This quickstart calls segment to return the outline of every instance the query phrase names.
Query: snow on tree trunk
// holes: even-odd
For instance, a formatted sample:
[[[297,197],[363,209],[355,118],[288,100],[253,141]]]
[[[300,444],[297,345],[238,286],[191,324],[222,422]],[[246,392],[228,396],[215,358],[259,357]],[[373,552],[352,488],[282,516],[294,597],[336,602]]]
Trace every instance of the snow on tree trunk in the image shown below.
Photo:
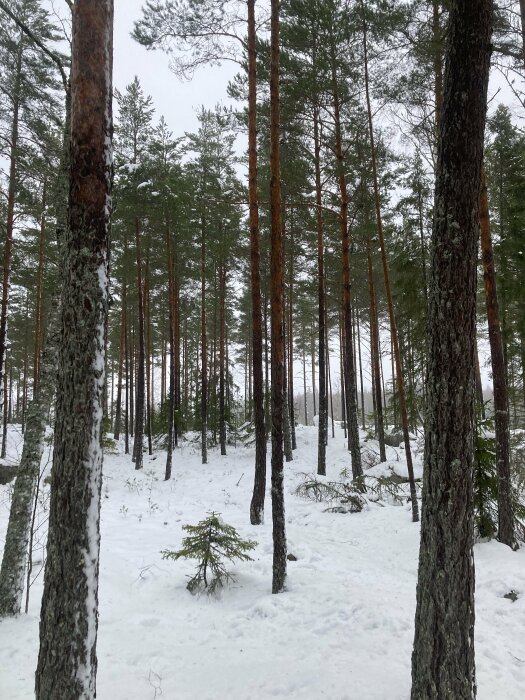
[[[56,418],[47,558],[40,624],[40,647],[36,677],[36,699],[43,700],[53,698],[90,699],[96,696],[96,643],[98,620],[99,523],[102,468],[101,425],[103,410],[105,328],[107,312],[107,259],[111,198],[111,96],[113,0],[76,0],[74,7],[71,81],[72,95],[71,152],[68,229],[66,237],[58,369]]]
[[[423,501],[414,648],[412,658],[412,700],[442,699],[471,700],[476,695],[474,656],[473,445],[475,374],[476,263],[479,228],[479,194],[489,68],[492,0],[457,0],[451,4],[448,45],[438,155],[432,247],[432,266],[429,290],[429,353]]]

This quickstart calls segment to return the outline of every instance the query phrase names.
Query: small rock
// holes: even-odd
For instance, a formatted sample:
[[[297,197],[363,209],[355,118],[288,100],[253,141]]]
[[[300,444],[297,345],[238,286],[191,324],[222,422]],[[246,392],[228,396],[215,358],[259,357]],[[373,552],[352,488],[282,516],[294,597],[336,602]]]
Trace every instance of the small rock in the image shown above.
[[[287,556],[287,560],[292,561],[297,561],[297,557],[294,554],[290,553]]]
[[[504,595],[503,597],[512,601],[513,602],[514,602],[518,599],[518,595],[516,591],[515,590],[511,590],[511,591]]]

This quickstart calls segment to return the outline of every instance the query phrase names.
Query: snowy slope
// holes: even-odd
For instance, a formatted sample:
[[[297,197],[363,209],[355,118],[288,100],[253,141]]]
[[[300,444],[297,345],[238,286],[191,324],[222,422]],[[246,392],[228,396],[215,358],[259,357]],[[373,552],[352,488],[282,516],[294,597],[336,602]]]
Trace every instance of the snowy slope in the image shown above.
[[[292,495],[302,473],[314,471],[317,448],[315,428],[298,428],[298,448],[292,464],[286,466],[286,500],[288,549],[298,560],[288,563],[287,593],[271,596],[271,518],[269,493],[265,525],[256,529],[248,523],[252,483],[253,451],[247,448],[232,449],[226,458],[210,450],[210,464],[202,467],[197,449],[189,445],[175,452],[172,482],[162,482],[165,455],[145,456],[143,473],[135,472],[128,456],[106,455],[102,520],[98,692],[101,700],[265,700],[270,698],[352,700],[406,700],[409,696],[419,528],[411,522],[409,507],[371,504],[359,515],[325,513],[326,504],[314,503]],[[493,541],[476,545],[477,589],[476,651],[479,700],[521,700],[525,695],[525,550],[515,553]],[[219,599],[192,596],[185,589],[186,577],[194,571],[192,561],[162,561],[159,550],[180,547],[183,523],[196,523],[214,509],[243,536],[259,541],[252,561],[235,566],[236,583],[222,592]],[[30,700],[33,696],[33,674],[36,663],[39,609],[42,579],[32,589],[29,615],[0,623],[0,697],[4,700]],[[349,461],[341,430],[328,445],[328,478],[336,480]],[[8,487],[0,487],[0,536],[3,540],[8,511],[5,499]],[[389,450],[390,463],[401,474],[405,465],[396,459],[401,450]],[[513,588],[520,596],[515,603],[502,596]]]

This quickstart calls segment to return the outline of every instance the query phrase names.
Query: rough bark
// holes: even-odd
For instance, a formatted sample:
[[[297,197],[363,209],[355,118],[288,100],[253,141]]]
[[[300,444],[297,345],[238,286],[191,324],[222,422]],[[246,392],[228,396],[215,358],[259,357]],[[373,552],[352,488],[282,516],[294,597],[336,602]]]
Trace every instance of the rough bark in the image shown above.
[[[514,519],[513,512],[510,465],[510,439],[508,394],[505,376],[505,367],[494,262],[490,225],[487,189],[484,167],[482,169],[480,200],[480,235],[486,305],[491,359],[496,445],[496,464],[498,480],[498,540],[511,547],[515,547]]]
[[[111,179],[111,100],[113,0],[77,0],[74,5],[71,80],[72,96],[71,153],[68,225],[62,294],[55,433],[47,558],[40,624],[40,647],[36,677],[36,700],[59,698],[92,700],[96,694],[96,644],[98,615],[99,523],[102,470],[101,427],[103,411],[104,357],[108,294],[107,267],[108,255]]]
[[[476,693],[474,658],[473,470],[474,374],[477,250],[479,230],[479,194],[489,68],[492,9],[492,0],[456,0],[451,2],[441,127],[439,139],[429,298],[429,352],[422,518],[412,672],[412,700],[472,700]]]
[[[205,220],[203,216],[201,224],[201,458],[202,464],[207,464],[207,423],[208,417],[207,396],[208,392],[207,361],[207,340],[206,317],[206,280],[205,276],[206,252]]]
[[[283,590],[286,576],[286,545],[283,476],[283,456],[284,364],[284,310],[283,287],[284,283],[280,167],[280,142],[279,49],[279,0],[271,0],[270,98],[270,191],[271,237],[270,271],[271,277],[271,409],[272,431],[271,480],[273,535],[273,570],[272,593],[278,593]]]

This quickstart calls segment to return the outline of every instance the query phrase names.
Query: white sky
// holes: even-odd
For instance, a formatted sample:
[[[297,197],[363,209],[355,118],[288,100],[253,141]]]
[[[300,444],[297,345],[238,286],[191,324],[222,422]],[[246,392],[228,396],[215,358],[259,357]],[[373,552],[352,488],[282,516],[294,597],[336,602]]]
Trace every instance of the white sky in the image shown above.
[[[175,137],[181,135],[186,131],[195,131],[197,123],[195,111],[202,106],[212,108],[219,102],[229,103],[226,92],[228,82],[238,71],[238,66],[226,63],[219,67],[198,69],[191,82],[182,82],[168,69],[169,57],[161,51],[148,51],[130,37],[134,21],[140,18],[143,0],[115,0],[114,47],[114,87],[121,91],[137,75],[145,93],[152,96],[157,118],[164,116]]]

